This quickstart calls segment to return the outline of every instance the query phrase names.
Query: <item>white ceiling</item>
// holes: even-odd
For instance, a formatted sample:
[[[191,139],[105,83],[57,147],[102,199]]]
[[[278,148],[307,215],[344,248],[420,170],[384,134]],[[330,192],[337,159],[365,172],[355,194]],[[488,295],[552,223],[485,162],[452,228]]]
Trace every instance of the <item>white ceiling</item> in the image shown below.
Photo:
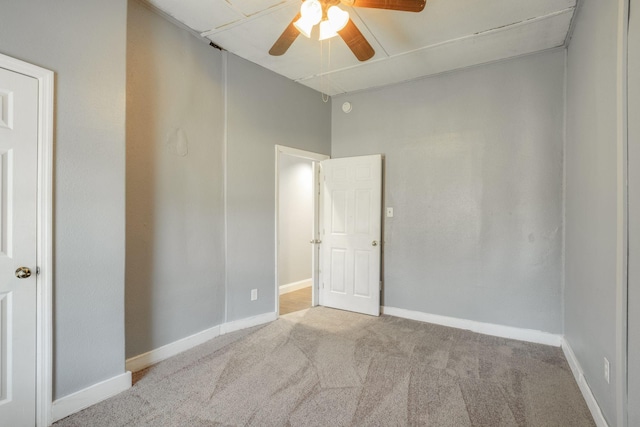
[[[375,50],[375,57],[365,62],[359,62],[339,36],[321,43],[317,38],[317,25],[311,39],[300,35],[283,56],[269,56],[268,51],[299,10],[301,0],[145,0],[155,7],[226,50],[293,80],[329,95],[333,95],[381,86],[561,46],[567,39],[577,0],[428,0],[423,11],[418,13],[374,9],[341,7],[349,12],[351,18]]]

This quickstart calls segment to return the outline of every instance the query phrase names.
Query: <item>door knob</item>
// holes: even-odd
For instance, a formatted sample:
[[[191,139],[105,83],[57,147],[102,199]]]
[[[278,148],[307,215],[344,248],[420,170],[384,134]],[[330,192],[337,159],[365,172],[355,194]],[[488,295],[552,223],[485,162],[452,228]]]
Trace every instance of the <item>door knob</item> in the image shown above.
[[[30,269],[26,267],[21,267],[16,270],[15,274],[18,279],[24,279],[30,277],[31,275],[32,274]]]
[[[377,246],[378,242],[374,240],[372,243],[372,246],[375,246],[373,247]]]

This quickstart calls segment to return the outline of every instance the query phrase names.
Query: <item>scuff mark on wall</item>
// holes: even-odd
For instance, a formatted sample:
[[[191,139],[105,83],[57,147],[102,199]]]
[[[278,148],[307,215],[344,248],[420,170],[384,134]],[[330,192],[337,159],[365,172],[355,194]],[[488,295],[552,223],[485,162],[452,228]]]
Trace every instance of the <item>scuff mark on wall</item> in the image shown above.
[[[188,139],[185,131],[181,128],[174,128],[168,135],[166,141],[166,146],[170,154],[181,157],[186,157],[189,151],[188,146]]]

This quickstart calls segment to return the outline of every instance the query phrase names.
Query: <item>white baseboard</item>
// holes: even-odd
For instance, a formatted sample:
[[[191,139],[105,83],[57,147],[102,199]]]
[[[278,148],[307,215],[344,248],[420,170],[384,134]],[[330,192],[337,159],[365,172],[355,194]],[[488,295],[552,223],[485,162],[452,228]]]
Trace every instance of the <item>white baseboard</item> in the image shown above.
[[[312,285],[312,280],[311,278],[300,281],[291,283],[284,285],[279,286],[279,293],[280,295],[295,291],[306,288],[307,287],[311,287]]]
[[[225,323],[220,326],[221,330],[221,334],[225,334],[239,330],[248,328],[268,323],[277,319],[277,313],[273,312],[269,312],[260,315],[238,320]]]
[[[596,400],[584,376],[583,371],[571,347],[567,341],[563,338],[562,343],[562,349],[579,387],[595,422],[598,427],[609,427]]]
[[[52,403],[51,412],[52,422],[55,422],[97,403],[122,392],[130,388],[132,383],[131,378],[131,371],[125,373],[93,385],[89,387],[56,400]]]
[[[126,360],[126,369],[132,372],[136,372],[178,354],[204,343],[209,340],[228,333],[270,322],[276,320],[277,316],[275,312],[271,312],[248,318],[238,320],[221,324],[171,343],[137,356],[132,357]]]
[[[384,314],[414,320],[467,330],[483,334],[524,341],[560,347],[562,343],[562,335],[535,330],[506,326],[469,320],[403,309],[385,306],[381,308]]]
[[[221,326],[219,325],[208,329],[147,352],[133,357],[126,360],[126,369],[132,372],[136,372],[154,364],[192,348],[220,335]]]

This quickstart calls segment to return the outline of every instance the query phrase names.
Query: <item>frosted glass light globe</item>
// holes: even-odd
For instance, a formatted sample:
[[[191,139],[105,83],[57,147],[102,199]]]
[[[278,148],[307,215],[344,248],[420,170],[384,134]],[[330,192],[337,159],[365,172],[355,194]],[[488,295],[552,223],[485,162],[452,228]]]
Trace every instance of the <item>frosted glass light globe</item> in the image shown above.
[[[333,28],[335,32],[342,30],[347,24],[349,20],[349,13],[340,9],[339,7],[335,6],[331,6],[327,12],[327,16],[330,23]]]
[[[322,17],[322,6],[318,0],[307,0],[303,2],[300,10],[302,17],[312,23],[312,26],[317,24],[321,21]]]

